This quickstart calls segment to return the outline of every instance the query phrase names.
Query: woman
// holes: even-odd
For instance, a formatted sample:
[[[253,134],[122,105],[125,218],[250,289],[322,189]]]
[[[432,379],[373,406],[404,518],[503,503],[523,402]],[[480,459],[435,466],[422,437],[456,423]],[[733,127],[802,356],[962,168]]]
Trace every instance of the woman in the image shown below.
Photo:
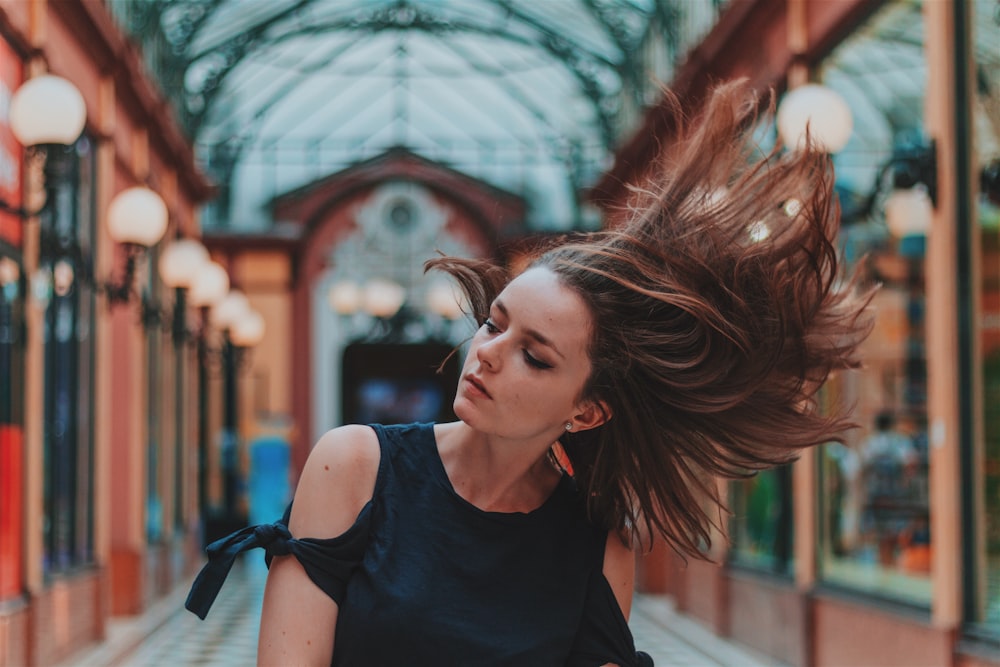
[[[398,426],[343,426],[324,435],[310,454],[285,523],[251,529],[210,547],[211,561],[193,590],[188,607],[203,617],[235,552],[261,545],[273,556],[264,599],[258,661],[267,664],[403,665],[641,665],[650,661],[635,651],[627,625],[633,574],[632,548],[642,535],[658,535],[680,553],[702,558],[714,518],[702,498],[722,507],[713,476],[737,477],[793,459],[798,449],[832,439],[848,425],[843,416],[818,414],[813,396],[832,370],[855,366],[854,352],[869,328],[863,317],[866,298],[840,279],[834,245],[838,214],[828,157],[813,150],[752,161],[744,134],[758,103],[741,83],[714,90],[703,113],[688,129],[674,101],[679,140],[665,154],[662,174],[636,197],[616,230],[565,241],[543,253],[514,280],[483,262],[442,257],[428,263],[458,279],[481,326],[471,341],[454,404],[457,423]]]

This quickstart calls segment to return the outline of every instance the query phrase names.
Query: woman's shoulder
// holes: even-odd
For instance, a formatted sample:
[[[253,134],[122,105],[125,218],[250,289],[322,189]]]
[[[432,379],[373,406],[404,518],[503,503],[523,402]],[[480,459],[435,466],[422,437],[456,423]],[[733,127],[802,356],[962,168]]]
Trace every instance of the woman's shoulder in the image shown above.
[[[381,456],[379,442],[376,432],[372,427],[355,424],[333,428],[321,436],[313,448],[306,465],[315,467],[322,466],[324,472],[331,472],[335,474],[348,473],[353,477],[360,477],[360,481],[375,481]]]
[[[310,453],[298,483],[289,527],[293,534],[321,538],[339,535],[351,526],[362,509],[373,497],[380,467],[381,455],[378,437],[372,428],[360,425],[347,425],[330,430],[320,437]]]

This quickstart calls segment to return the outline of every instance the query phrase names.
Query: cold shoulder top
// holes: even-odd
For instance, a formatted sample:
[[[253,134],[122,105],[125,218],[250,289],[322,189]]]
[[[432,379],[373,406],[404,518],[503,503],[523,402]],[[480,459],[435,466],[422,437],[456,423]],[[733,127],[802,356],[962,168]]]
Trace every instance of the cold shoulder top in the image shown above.
[[[630,630],[602,570],[607,533],[589,522],[572,478],[565,474],[552,494],[539,508],[527,513],[486,512],[465,501],[452,487],[439,454],[432,424],[374,426],[381,452],[374,494],[348,531],[334,539],[292,538],[287,529],[289,510],[281,522],[247,528],[208,546],[209,561],[194,583],[185,606],[204,619],[237,553],[261,546],[269,556],[293,554],[315,584],[339,604],[332,665],[336,666],[390,667],[422,665],[488,666],[519,665],[591,667],[612,663],[625,667],[652,666],[649,656],[636,652]]]

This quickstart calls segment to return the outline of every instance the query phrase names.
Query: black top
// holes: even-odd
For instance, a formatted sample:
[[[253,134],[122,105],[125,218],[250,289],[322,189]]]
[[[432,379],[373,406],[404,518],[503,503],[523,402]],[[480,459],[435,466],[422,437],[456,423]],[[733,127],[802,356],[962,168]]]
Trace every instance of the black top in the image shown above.
[[[441,461],[431,423],[374,428],[382,450],[374,493],[349,531],[332,540],[292,539],[283,523],[246,529],[209,546],[210,561],[195,582],[186,606],[204,619],[236,552],[262,545],[270,555],[295,554],[312,580],[339,604],[333,666],[459,665],[464,666],[521,665],[595,667],[609,662],[628,667],[652,664],[647,655],[636,653],[628,626],[602,570],[606,533],[589,523],[572,479],[565,475],[549,499],[530,513],[499,513],[482,511],[455,493]]]

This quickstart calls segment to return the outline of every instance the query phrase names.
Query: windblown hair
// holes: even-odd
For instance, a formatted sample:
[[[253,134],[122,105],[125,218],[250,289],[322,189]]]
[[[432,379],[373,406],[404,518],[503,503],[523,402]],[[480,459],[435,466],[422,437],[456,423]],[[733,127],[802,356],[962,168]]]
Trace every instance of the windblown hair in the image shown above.
[[[570,240],[543,253],[530,266],[548,268],[587,302],[594,322],[589,352],[592,370],[582,397],[605,402],[613,416],[602,427],[562,437],[592,517],[624,536],[661,535],[676,551],[702,559],[717,512],[725,506],[714,477],[738,478],[794,459],[800,449],[836,439],[851,425],[847,415],[820,413],[815,393],[833,371],[858,366],[857,348],[872,327],[866,309],[870,297],[841,275],[834,240],[840,223],[829,157],[816,148],[763,155],[748,138],[748,129],[757,117],[759,101],[743,82],[716,87],[699,115],[689,123],[677,99],[666,92],[678,134],[665,149],[656,176],[635,191],[623,223],[613,230]],[[481,322],[507,279],[503,272],[485,262],[443,258],[428,263],[453,275],[467,293],[472,312]],[[713,512],[701,500],[710,499]]]

